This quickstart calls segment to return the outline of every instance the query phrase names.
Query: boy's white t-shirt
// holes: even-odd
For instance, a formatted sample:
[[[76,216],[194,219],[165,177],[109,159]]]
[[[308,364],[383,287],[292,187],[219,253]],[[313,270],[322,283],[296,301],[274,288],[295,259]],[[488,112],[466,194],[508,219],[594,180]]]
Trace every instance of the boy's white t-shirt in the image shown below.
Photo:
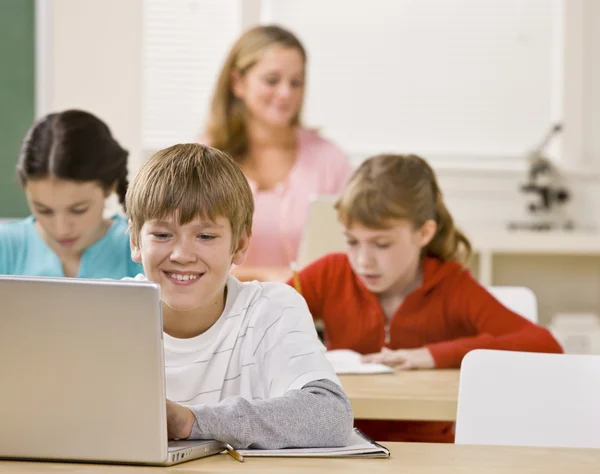
[[[281,396],[287,391],[301,388],[311,381],[327,379],[341,385],[331,365],[324,356],[325,348],[317,336],[313,321],[305,301],[294,289],[283,283],[242,282],[229,275],[227,282],[227,300],[223,313],[214,325],[201,335],[188,339],[176,339],[164,333],[166,389],[168,399],[185,406],[214,405],[227,397],[240,396],[248,400],[262,400]],[[137,275],[136,280],[146,279],[141,275]]]

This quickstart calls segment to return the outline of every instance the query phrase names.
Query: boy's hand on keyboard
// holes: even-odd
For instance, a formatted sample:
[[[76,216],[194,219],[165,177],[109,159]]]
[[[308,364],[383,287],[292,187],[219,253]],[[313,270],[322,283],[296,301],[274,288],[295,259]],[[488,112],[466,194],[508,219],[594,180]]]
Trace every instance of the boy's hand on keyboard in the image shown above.
[[[397,370],[418,369],[430,369],[435,368],[435,362],[430,352],[427,348],[410,349],[392,350],[384,347],[381,352],[372,354],[365,355],[361,359],[363,363],[380,363],[392,367]]]
[[[195,421],[195,417],[191,410],[169,400],[166,401],[167,417],[167,423],[168,439],[187,439],[191,434],[193,425]]]

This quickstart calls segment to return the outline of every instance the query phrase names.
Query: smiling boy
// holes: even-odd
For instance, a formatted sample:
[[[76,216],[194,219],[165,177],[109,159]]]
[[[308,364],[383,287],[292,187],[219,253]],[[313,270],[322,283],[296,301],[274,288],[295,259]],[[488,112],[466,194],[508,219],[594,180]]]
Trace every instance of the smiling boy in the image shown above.
[[[283,283],[242,283],[229,274],[231,266],[243,263],[250,241],[254,206],[251,190],[240,168],[229,156],[215,149],[197,144],[181,144],[159,151],[142,166],[127,192],[126,205],[130,219],[132,257],[142,264],[147,278],[160,284],[163,314],[168,432],[170,438],[216,439],[240,448],[324,447],[345,445],[352,431],[353,417],[349,403],[317,337],[312,318],[302,297]]]

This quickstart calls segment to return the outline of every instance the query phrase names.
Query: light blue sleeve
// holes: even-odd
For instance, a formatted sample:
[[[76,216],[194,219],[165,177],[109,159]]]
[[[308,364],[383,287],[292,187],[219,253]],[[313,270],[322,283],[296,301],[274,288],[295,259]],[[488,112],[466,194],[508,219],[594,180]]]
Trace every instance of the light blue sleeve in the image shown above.
[[[136,275],[144,273],[142,265],[135,262],[132,259],[129,240],[128,221],[126,217],[118,215],[113,217],[114,223],[109,232],[101,241],[88,251],[88,257],[91,263],[92,255],[95,258],[96,272],[93,277],[108,277],[118,279],[125,277],[135,277]],[[103,274],[97,275],[99,267],[103,270]]]
[[[129,269],[129,274],[131,277],[135,277],[135,276],[140,274],[144,275],[144,270],[142,265],[131,260],[130,262]]]
[[[9,226],[4,224],[0,224],[0,274],[5,275],[11,275],[15,274],[15,263],[17,250],[16,245],[16,237]]]
[[[7,250],[8,245],[5,239],[0,236],[0,274],[9,274],[8,269],[9,265],[8,258],[8,248]]]

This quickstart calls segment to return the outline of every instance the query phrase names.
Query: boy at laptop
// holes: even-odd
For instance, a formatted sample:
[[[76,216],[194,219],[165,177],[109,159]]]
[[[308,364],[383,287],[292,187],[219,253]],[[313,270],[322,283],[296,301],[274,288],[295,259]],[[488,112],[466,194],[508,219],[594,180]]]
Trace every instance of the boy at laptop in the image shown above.
[[[167,400],[168,438],[217,439],[238,448],[328,447],[345,445],[351,433],[354,418],[349,403],[316,335],[312,318],[302,297],[284,283],[241,282],[229,274],[231,266],[243,263],[250,241],[254,205],[251,190],[240,168],[228,155],[215,149],[197,144],[181,144],[159,151],[143,165],[127,191],[126,206],[130,219],[132,258],[143,265],[147,278],[161,284]]]

